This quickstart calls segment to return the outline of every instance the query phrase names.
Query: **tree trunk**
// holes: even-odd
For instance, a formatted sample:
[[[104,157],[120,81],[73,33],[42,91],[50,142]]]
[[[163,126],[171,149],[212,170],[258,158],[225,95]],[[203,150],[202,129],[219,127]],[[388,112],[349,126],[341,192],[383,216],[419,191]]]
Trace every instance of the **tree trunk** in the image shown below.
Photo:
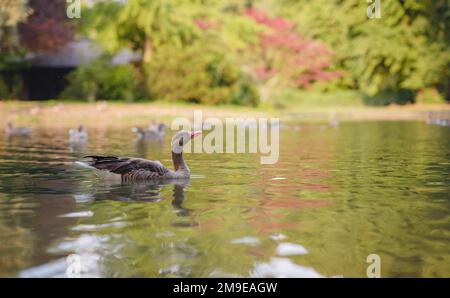
[[[153,48],[151,38],[148,36],[147,36],[145,41],[143,55],[143,62],[144,64],[148,64],[151,60],[153,52]]]

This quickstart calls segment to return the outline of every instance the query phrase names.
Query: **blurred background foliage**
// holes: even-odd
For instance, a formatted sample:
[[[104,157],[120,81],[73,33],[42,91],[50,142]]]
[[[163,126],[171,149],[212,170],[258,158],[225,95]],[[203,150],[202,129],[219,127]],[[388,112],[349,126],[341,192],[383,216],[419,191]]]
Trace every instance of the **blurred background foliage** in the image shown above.
[[[80,67],[68,74],[67,78],[70,83],[60,95],[61,98],[75,98],[84,99],[92,102],[98,99],[106,100],[113,99],[122,99],[126,101],[132,101],[138,93],[138,81],[135,68],[131,65],[111,65],[109,57],[102,57],[89,64]]]
[[[260,103],[281,106],[310,101],[342,104],[386,105],[392,103],[441,103],[450,99],[450,52],[449,48],[450,0],[381,0],[381,19],[369,19],[366,14],[369,3],[358,0],[245,0],[162,0],[82,1],[81,19],[67,19],[65,1],[58,1],[49,6],[44,0],[3,0],[0,5],[0,98],[20,98],[22,84],[18,73],[27,66],[25,57],[30,53],[55,51],[71,40],[87,38],[102,46],[103,55],[96,61],[80,65],[67,76],[68,85],[59,97],[94,101],[99,99],[183,101],[208,104],[234,104],[255,106]],[[125,48],[139,55],[140,59],[121,65],[110,64],[111,57]],[[347,101],[340,98],[343,93]]]

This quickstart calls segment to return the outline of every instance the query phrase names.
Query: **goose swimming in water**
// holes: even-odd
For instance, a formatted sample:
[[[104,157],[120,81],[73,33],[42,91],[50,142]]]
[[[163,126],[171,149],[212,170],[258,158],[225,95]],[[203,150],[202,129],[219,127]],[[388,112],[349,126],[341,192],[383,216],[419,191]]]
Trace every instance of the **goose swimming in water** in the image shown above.
[[[6,129],[6,133],[9,137],[16,136],[28,136],[31,134],[32,130],[31,128],[25,127],[13,127],[13,126],[11,122],[8,122]]]
[[[163,123],[155,124],[157,123],[153,123],[147,128],[132,128],[132,132],[138,134],[138,138],[142,140],[161,140],[165,138],[167,128],[165,124]]]
[[[88,137],[88,133],[84,126],[82,125],[81,125],[77,128],[79,129],[70,129],[69,132],[69,138],[70,142],[83,142],[87,141]]]
[[[172,157],[174,170],[169,169],[163,165],[158,161],[153,161],[140,158],[105,156],[86,156],[89,160],[75,162],[79,165],[95,170],[96,174],[101,177],[107,179],[112,179],[119,178],[124,182],[128,182],[163,179],[177,179],[190,177],[190,171],[184,159],[182,151],[184,145],[188,144],[190,140],[201,134],[201,131],[178,131],[172,139]]]

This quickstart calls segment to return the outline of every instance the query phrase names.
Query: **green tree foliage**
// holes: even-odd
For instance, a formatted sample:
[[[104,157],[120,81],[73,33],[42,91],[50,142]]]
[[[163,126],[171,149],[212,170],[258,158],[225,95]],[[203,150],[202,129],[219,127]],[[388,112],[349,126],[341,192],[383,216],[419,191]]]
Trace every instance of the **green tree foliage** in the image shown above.
[[[445,102],[445,100],[441,94],[435,89],[437,88],[427,88],[420,90],[417,94],[416,98],[416,102],[419,103],[425,104],[430,103],[441,104]]]
[[[17,72],[23,65],[18,62],[23,53],[20,48],[20,42],[18,30],[20,24],[25,22],[30,12],[30,10],[27,5],[28,0],[2,0],[0,3],[0,98],[18,98],[20,95],[22,87],[22,81]]]
[[[67,79],[69,83],[68,87],[63,91],[60,97],[66,99],[79,99],[93,101],[99,99],[106,100],[110,99],[131,101],[135,99],[139,96],[137,81],[137,75],[135,69],[132,65],[111,65],[110,59],[103,58],[89,64],[81,66],[68,75]]]
[[[82,29],[87,35],[101,43],[111,54],[123,47],[128,47],[142,54],[141,74],[144,78],[149,95],[154,98],[163,98],[169,100],[182,100],[214,104],[231,103],[255,105],[258,101],[256,91],[237,65],[232,64],[226,52],[236,53],[257,40],[258,25],[241,14],[243,7],[232,2],[225,5],[223,1],[213,0],[200,1],[194,0],[130,0],[125,4],[110,2],[101,2],[87,12]]]
[[[235,1],[209,0],[128,0],[125,4],[110,1],[101,2],[86,11],[83,21],[82,32],[101,43],[106,49],[112,52],[116,51],[122,47],[129,47],[142,53],[144,63],[148,63],[151,59],[153,52],[163,45],[170,44],[179,48],[194,41],[205,34],[214,35],[230,49],[242,49],[249,42],[256,42],[257,26],[241,14],[244,8]],[[214,27],[219,30],[207,30],[199,24],[206,24],[206,27]]]
[[[71,22],[80,25],[78,33],[100,43],[110,56],[125,47],[141,54],[141,62],[131,66],[110,68],[132,73],[131,77],[147,88],[147,96],[176,100],[184,100],[207,103],[226,103],[255,104],[255,84],[260,94],[269,101],[289,89],[295,91],[309,89],[324,92],[341,89],[362,91],[368,104],[407,103],[417,99],[424,102],[436,102],[427,90],[446,91],[445,97],[450,100],[450,6],[448,0],[381,0],[381,19],[369,19],[366,14],[369,3],[359,0],[246,0],[130,0],[126,1],[98,1],[93,5],[83,7],[80,22]],[[52,49],[66,42],[71,30],[63,25],[68,22],[61,13],[63,4],[47,7],[45,0],[3,0],[0,4],[0,68],[10,71],[15,67],[11,61],[17,61],[17,51],[7,57],[4,50],[25,47],[32,51]],[[144,96],[125,96],[123,92],[101,87],[101,92],[85,86],[106,86],[105,76],[91,80],[89,67],[84,66],[72,76],[78,78],[71,83],[76,87],[70,94],[89,94],[89,98],[134,98]],[[15,94],[20,86],[10,87],[14,80],[2,84],[2,89]],[[111,76],[112,84],[119,84],[118,90],[122,90],[121,81]],[[25,22],[29,14],[28,21],[18,30],[19,24]],[[86,82],[82,82],[82,75],[86,75]],[[106,90],[111,90],[111,94],[105,94]],[[168,88],[172,85],[180,89]]]
[[[4,52],[12,48],[16,48],[19,42],[18,27],[20,23],[24,22],[27,18],[31,10],[27,7],[28,0],[2,0],[0,3],[0,52]]]
[[[381,19],[369,19],[365,13],[368,5],[365,1],[353,0],[337,0],[299,1],[285,0],[278,3],[278,9],[297,22],[298,26],[302,33],[312,38],[318,38],[328,43],[335,51],[341,68],[347,71],[348,75],[341,84],[353,88],[359,88],[369,95],[374,95],[388,91],[393,92],[404,92],[401,90],[415,90],[437,85],[448,80],[450,56],[449,47],[449,28],[450,7],[446,0],[429,0],[425,1],[411,0],[404,1],[396,0],[381,1]]]
[[[160,49],[152,60],[148,66],[148,78],[147,82],[148,88],[152,97],[172,101],[183,101],[207,104],[225,104],[229,103],[255,106],[258,102],[258,93],[249,78],[236,65],[226,54],[223,48],[219,46],[214,46],[209,42],[210,46],[204,47],[207,41],[199,41],[191,45],[184,47],[182,51],[178,51],[169,45]]]
[[[105,48],[111,52],[116,51],[122,47],[129,47],[135,50],[141,51],[144,63],[148,63],[151,59],[155,48],[165,43],[170,43],[177,46],[187,42],[193,38],[198,30],[192,21],[193,16],[196,12],[196,8],[202,7],[193,3],[196,1],[174,0],[129,0],[125,4],[114,2],[102,2],[95,5],[92,9],[87,11],[84,26],[84,32],[89,36],[100,42]]]

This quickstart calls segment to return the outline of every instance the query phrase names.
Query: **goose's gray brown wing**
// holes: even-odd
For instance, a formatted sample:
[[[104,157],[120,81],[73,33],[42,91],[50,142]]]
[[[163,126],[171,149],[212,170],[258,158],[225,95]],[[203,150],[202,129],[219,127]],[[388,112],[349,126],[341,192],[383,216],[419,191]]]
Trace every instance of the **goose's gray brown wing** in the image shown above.
[[[158,161],[154,161],[138,158],[119,157],[111,156],[87,156],[84,158],[91,158],[91,160],[87,162],[89,166],[91,166],[99,170],[105,170],[116,174],[120,174],[124,180],[142,180],[153,179],[161,177],[168,173],[170,171]]]

